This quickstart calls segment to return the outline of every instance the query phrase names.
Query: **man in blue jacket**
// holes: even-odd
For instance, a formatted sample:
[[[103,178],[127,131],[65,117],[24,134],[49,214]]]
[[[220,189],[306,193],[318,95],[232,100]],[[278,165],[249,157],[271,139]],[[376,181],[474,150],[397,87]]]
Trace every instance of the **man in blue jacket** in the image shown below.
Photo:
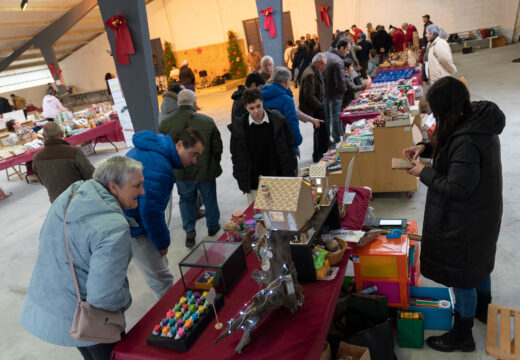
[[[174,169],[183,169],[197,162],[198,157],[204,149],[204,141],[202,135],[195,129],[191,128],[180,131],[173,139],[170,135],[157,134],[152,131],[147,130],[136,133],[132,139],[135,147],[125,155],[143,163],[144,189],[145,193],[138,198],[139,205],[137,209],[125,211],[126,215],[135,219],[139,226],[131,229],[133,258],[143,275],[146,282],[154,293],[156,300],[160,299],[173,284],[173,276],[169,269],[166,255],[170,244],[170,234],[165,218],[165,211],[175,182]]]
[[[298,147],[302,142],[302,136],[300,132],[298,118],[292,92],[289,87],[291,78],[291,73],[286,67],[275,67],[272,77],[272,83],[261,88],[264,108],[278,109],[287,119],[287,122],[291,129],[294,138],[295,148],[295,153],[299,155]]]

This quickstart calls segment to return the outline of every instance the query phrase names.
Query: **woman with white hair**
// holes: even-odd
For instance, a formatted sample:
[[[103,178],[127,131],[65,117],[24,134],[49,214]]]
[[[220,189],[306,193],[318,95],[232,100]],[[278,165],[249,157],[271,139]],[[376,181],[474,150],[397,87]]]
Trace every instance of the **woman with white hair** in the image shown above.
[[[40,233],[39,251],[26,297],[21,310],[20,323],[27,331],[45,341],[60,346],[77,347],[85,359],[109,359],[114,343],[95,343],[74,338],[70,334],[74,316],[78,302],[73,275],[69,264],[66,241],[70,250],[70,255],[81,297],[93,307],[113,312],[119,311],[123,312],[132,304],[126,272],[132,256],[130,226],[137,226],[133,219],[125,217],[123,211],[138,207],[138,196],[144,194],[142,168],[141,163],[125,156],[116,156],[103,161],[95,171],[91,180],[75,182],[53,202],[50,208]],[[64,225],[66,215],[66,238]],[[121,333],[125,332],[122,326]]]
[[[424,56],[425,70],[429,80],[429,84],[432,85],[441,78],[455,74],[457,70],[453,62],[451,49],[447,41],[439,36],[440,29],[436,24],[431,24],[426,29],[426,36],[428,43]]]

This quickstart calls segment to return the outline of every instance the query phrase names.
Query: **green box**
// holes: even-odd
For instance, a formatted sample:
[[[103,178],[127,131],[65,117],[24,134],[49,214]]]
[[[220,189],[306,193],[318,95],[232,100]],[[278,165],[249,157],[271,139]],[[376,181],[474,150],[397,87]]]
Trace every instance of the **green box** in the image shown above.
[[[419,319],[401,319],[399,313],[398,316],[397,324],[398,332],[398,343],[399,347],[404,348],[423,348],[424,342],[424,319],[422,313],[418,313],[419,315]]]

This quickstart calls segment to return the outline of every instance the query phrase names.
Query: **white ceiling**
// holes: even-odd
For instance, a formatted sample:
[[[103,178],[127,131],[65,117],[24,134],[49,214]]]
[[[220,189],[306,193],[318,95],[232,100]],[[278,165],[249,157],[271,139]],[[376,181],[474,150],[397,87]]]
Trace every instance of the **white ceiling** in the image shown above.
[[[9,55],[81,1],[82,0],[29,0],[26,11],[22,12],[20,6],[22,0],[0,0],[0,61]],[[61,37],[54,45],[58,60],[61,60],[92,40],[105,31],[99,9],[96,5],[88,14]],[[6,70],[21,68],[44,64],[40,51],[31,47],[22,54],[20,58],[12,63]]]

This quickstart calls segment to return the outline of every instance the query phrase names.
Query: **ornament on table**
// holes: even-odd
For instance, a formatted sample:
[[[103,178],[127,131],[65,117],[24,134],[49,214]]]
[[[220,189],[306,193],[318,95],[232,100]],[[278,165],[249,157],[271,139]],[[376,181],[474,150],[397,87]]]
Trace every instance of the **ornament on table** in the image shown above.
[[[327,12],[328,10],[328,6],[318,6],[318,8],[320,11],[320,21],[325,23],[327,27],[330,27],[330,21],[329,16]]]
[[[264,17],[264,30],[269,30],[269,33],[271,37],[276,37],[277,34],[275,24],[272,15],[274,11],[272,7],[270,6],[267,8],[263,9],[260,11]]]
[[[248,306],[240,312],[238,317],[230,319],[227,323],[226,329],[215,342],[219,341],[233,332],[240,329],[244,331],[243,335],[235,350],[240,354],[245,346],[251,342],[251,333],[262,320],[266,316],[274,310],[284,306],[293,313],[300,309],[303,304],[303,295],[301,286],[298,284],[296,270],[291,258],[290,240],[291,236],[282,231],[268,231],[258,240],[254,250],[258,257],[269,258],[269,271],[254,270],[251,276],[256,282],[266,287],[253,296]]]
[[[114,31],[115,38],[116,52],[116,61],[120,64],[130,64],[129,55],[135,53],[131,36],[130,32],[127,26],[127,21],[125,17],[120,14],[118,14],[106,20],[105,24]]]
[[[215,315],[216,320],[215,329],[220,330],[223,326],[223,325],[220,321],[219,323],[217,312],[215,307],[215,303],[216,293],[215,289],[213,287],[207,292],[206,296],[206,300],[213,308]]]

